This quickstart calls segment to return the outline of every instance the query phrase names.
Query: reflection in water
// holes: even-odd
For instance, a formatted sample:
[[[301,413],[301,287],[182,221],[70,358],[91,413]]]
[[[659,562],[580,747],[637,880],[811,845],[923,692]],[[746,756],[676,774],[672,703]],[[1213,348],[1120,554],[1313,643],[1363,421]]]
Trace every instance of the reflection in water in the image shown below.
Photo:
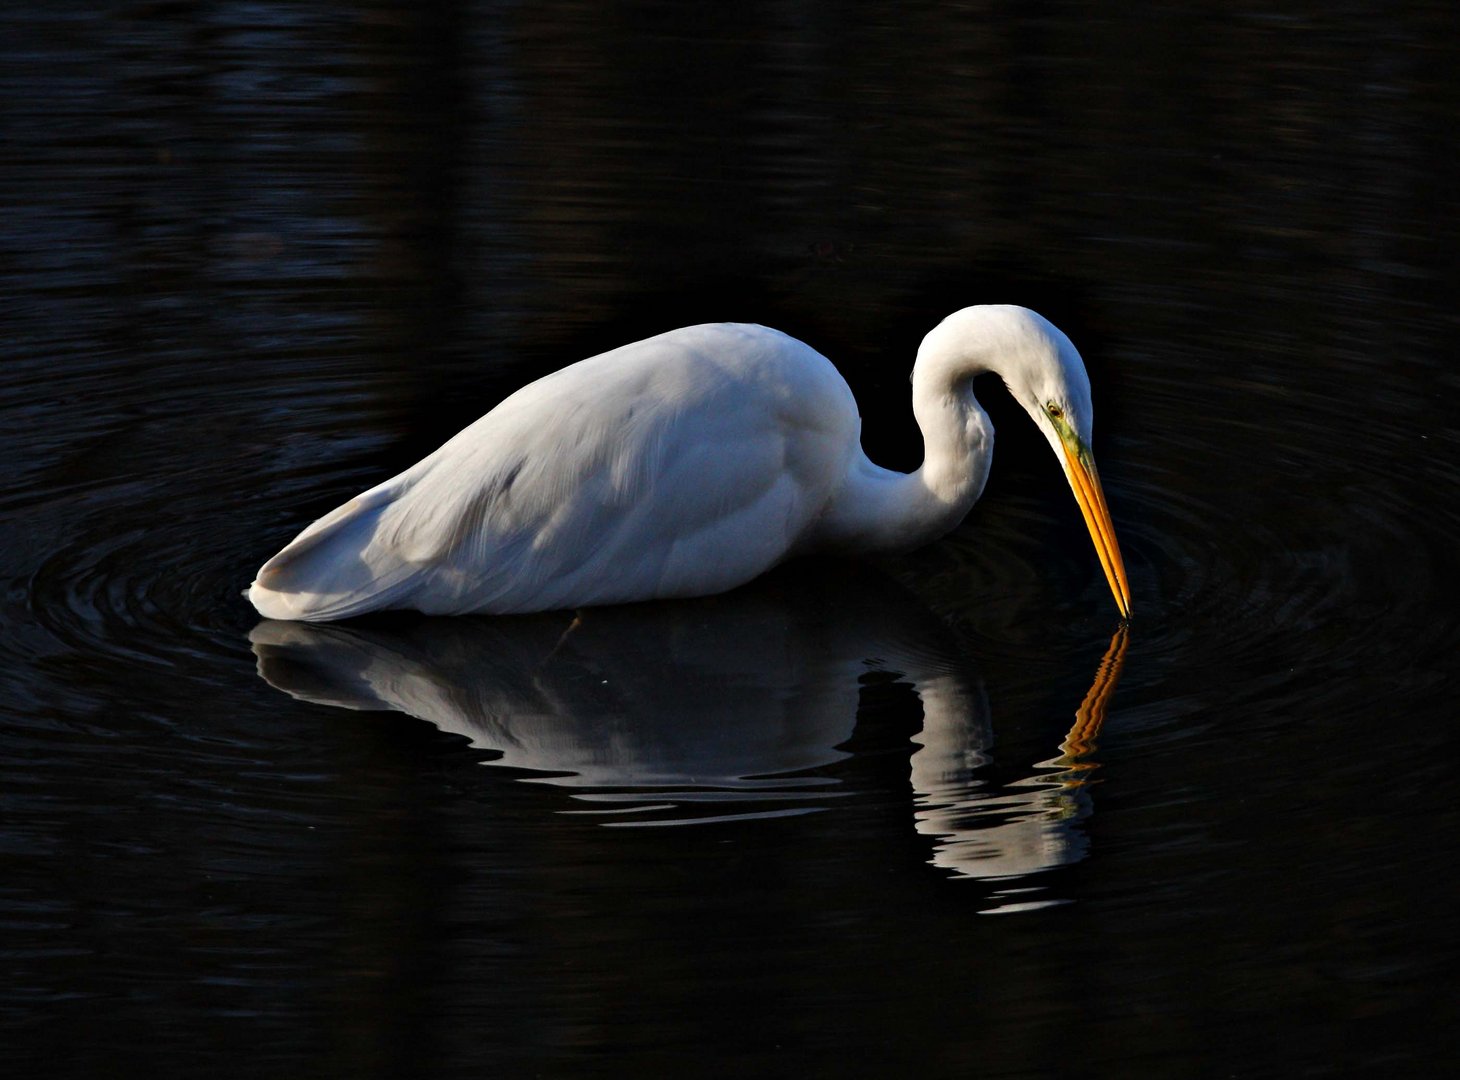
[[[569,788],[611,824],[665,825],[806,813],[850,792],[835,772],[857,723],[859,698],[869,672],[892,672],[911,685],[922,703],[922,725],[911,760],[916,828],[935,840],[934,863],[961,876],[1002,879],[1076,861],[1087,846],[1078,824],[1089,812],[1087,760],[1119,672],[1127,635],[1118,632],[1058,756],[1014,784],[994,786],[981,775],[992,740],[990,710],[980,682],[949,630],[909,594],[863,571],[820,572],[801,566],[727,595],[701,600],[589,610],[576,620],[562,613],[508,618],[414,618],[386,622],[322,625],[264,621],[250,633],[262,678],[299,699],[354,709],[390,709],[419,717],[501,755],[491,763],[537,772],[536,781]]]
[[[1450,4],[1155,5],[901,5],[893,20],[874,5],[656,5],[650,20],[612,4],[9,1],[0,7],[0,202],[0,462],[0,794],[5,1046],[10,1075],[110,1075],[132,1060],[162,1077],[229,1068],[282,1075],[882,1074],[1044,1077],[1088,1073],[1442,1075],[1460,917],[1443,882],[1460,819],[1452,774],[1460,472],[1453,229],[1444,227],[1460,106]],[[976,647],[1000,737],[963,827],[983,837],[1022,778],[1096,816],[1039,828],[1092,846],[1084,863],[1034,876],[1052,893],[1080,898],[1079,917],[1026,918],[1016,932],[965,917],[991,893],[1026,889],[1030,877],[944,885],[928,860],[945,829],[905,786],[922,710],[909,681],[821,672],[852,755],[799,775],[828,781],[736,801],[586,818],[547,814],[604,789],[521,784],[493,769],[459,791],[458,755],[436,750],[426,724],[293,703],[236,662],[253,616],[239,595],[249,571],[308,517],[430,450],[510,390],[575,356],[682,324],[731,316],[786,327],[838,359],[887,464],[917,465],[902,350],[953,304],[1004,297],[1031,304],[1090,341],[1105,479],[1143,616],[1116,705],[1142,752],[1116,769],[1108,735],[1096,755],[1119,787],[1060,788],[1049,759],[1092,671],[1047,664],[1104,599],[1046,448],[1007,410],[988,494],[970,527],[903,566]],[[608,830],[592,823],[819,804],[823,814],[705,828]],[[619,644],[588,632],[553,658],[587,667]],[[620,737],[642,739],[655,714],[619,684],[629,724]],[[498,634],[493,680],[534,691]],[[752,691],[786,675],[767,665],[725,719],[754,725]],[[426,656],[426,673],[466,687],[476,676]],[[370,720],[414,739],[367,739],[349,720]],[[683,661],[649,656],[645,691]]]
[[[916,821],[919,832],[936,838],[934,863],[960,875],[987,878],[1015,877],[1082,859],[1088,845],[1078,824],[1090,814],[1089,778],[1097,763],[1089,760],[1123,664],[1128,634],[1124,624],[1116,632],[1060,749],[1060,755],[1034,765],[1039,771],[1000,790],[985,788],[976,773],[987,760],[972,738],[960,742],[953,734],[961,720],[955,711],[943,714],[934,739],[928,737],[931,724],[914,740],[922,744],[912,757],[912,781],[917,803]],[[927,693],[922,694],[928,716],[935,712]],[[1020,905],[1010,904],[1001,910],[1013,910]]]

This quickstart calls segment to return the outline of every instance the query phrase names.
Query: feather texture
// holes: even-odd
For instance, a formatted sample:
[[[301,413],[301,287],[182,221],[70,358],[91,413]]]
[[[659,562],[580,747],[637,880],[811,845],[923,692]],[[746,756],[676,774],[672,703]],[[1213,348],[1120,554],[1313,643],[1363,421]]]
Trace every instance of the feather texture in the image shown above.
[[[844,476],[861,427],[853,397],[829,361],[798,341],[764,327],[728,324],[685,328],[585,360],[522,388],[415,466],[362,494],[308,527],[260,570],[249,597],[270,618],[332,620],[380,608],[409,607],[432,613],[519,612],[718,592],[750,580],[781,560],[810,527]]]

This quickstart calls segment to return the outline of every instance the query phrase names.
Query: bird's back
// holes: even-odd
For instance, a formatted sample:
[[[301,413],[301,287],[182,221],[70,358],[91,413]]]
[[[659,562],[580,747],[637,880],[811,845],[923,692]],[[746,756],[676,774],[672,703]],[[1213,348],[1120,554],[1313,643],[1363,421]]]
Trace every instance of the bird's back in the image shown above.
[[[263,567],[249,595],[261,612],[274,618],[334,619],[383,608],[411,608],[434,613],[534,611],[719,592],[749,580],[791,553],[843,479],[858,447],[859,421],[851,393],[828,360],[797,340],[758,325],[714,324],[677,330],[582,361],[526,386],[421,462],[320,519]]]

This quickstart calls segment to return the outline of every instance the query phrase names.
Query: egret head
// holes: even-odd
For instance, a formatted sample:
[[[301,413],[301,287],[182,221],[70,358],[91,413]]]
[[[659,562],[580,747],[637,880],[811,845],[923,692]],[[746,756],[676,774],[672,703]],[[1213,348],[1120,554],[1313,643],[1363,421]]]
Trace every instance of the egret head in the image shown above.
[[[948,317],[934,333],[974,369],[995,372],[1046,437],[1061,464],[1079,506],[1122,617],[1130,615],[1129,585],[1091,449],[1093,418],[1089,381],[1082,358],[1067,336],[1045,318],[1028,309],[1010,305],[983,305],[964,309]]]

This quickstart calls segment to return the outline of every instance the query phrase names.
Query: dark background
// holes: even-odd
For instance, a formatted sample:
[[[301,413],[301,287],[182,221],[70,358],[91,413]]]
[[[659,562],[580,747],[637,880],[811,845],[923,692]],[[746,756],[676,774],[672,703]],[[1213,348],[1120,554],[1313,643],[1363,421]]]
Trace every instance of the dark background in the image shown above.
[[[6,5],[0,16],[0,651],[0,1011],[4,1061],[33,1074],[464,1075],[1437,1075],[1454,1022],[1453,569],[1458,525],[1453,204],[1460,87],[1448,4],[747,4],[180,2]],[[1114,630],[1113,607],[1072,500],[1042,441],[995,384],[980,390],[1000,433],[989,489],[963,528],[939,545],[883,564],[901,600],[845,569],[805,595],[782,581],[759,607],[652,609],[620,637],[676,644],[743,611],[787,625],[791,666],[744,664],[713,698],[695,696],[740,640],[632,653],[584,639],[581,669],[641,682],[611,710],[550,685],[552,708],[508,694],[511,665],[463,667],[507,727],[550,711],[582,740],[713,716],[712,735],[839,717],[812,774],[839,795],[797,814],[789,785],[748,816],[699,819],[693,790],[652,828],[604,828],[549,768],[487,768],[503,739],[284,695],[258,676],[244,589],[257,565],[317,514],[410,463],[525,381],[593,352],[701,319],[759,320],[801,337],[836,361],[859,397],[873,459],[907,469],[920,459],[905,380],[919,338],[950,310],[976,302],[1022,302],[1060,324],[1086,356],[1097,402],[1096,450],[1132,580],[1136,620],[1090,784],[1061,787],[1048,767]],[[908,761],[932,712],[917,665],[887,660],[901,646],[960,673],[974,764],[960,783],[971,836],[1035,818],[1051,848],[1010,876],[952,874],[919,824],[930,803]],[[552,624],[506,624],[452,646],[477,657],[527,655]],[[1058,798],[1033,816],[1017,799],[1032,786]]]

